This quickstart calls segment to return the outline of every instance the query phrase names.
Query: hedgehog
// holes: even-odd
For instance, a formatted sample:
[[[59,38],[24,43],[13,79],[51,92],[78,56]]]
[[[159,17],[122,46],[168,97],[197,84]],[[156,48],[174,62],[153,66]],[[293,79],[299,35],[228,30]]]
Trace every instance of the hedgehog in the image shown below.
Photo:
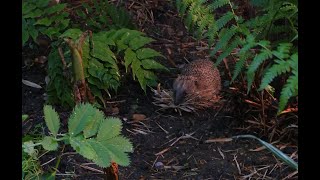
[[[213,62],[209,60],[195,60],[188,64],[182,69],[181,73],[175,80],[173,84],[174,98],[174,104],[177,105],[181,104],[183,102],[190,101],[194,105],[200,105],[208,107],[212,105],[219,100],[219,95],[221,88],[221,80],[219,70],[215,67]]]

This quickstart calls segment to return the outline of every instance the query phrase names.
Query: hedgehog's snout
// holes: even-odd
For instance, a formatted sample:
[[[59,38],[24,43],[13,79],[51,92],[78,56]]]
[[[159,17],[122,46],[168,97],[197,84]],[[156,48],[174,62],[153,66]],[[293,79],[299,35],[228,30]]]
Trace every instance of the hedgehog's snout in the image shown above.
[[[173,85],[174,95],[173,93],[174,103],[176,105],[178,105],[182,103],[186,93],[185,90],[184,84],[182,80],[178,77],[175,81]]]
[[[177,105],[181,104],[183,101],[185,97],[185,90],[184,90],[180,88],[179,88],[175,90],[174,91],[174,104]]]

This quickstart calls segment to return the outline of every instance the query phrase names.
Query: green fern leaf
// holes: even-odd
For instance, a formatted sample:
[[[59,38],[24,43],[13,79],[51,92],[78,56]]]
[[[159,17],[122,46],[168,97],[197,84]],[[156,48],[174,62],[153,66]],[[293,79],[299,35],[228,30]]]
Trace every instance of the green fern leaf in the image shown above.
[[[236,26],[234,26],[229,29],[224,29],[226,30],[221,32],[223,33],[220,33],[220,37],[221,37],[219,42],[216,44],[215,48],[211,53],[211,54],[215,54],[217,52],[222,48],[226,46],[231,38],[236,34]]]
[[[276,64],[269,68],[263,77],[261,81],[261,84],[259,89],[258,89],[259,91],[263,90],[266,86],[270,84],[276,76],[278,76],[283,73],[289,72],[290,70],[290,63],[289,61],[277,60],[276,59]]]
[[[148,69],[159,69],[168,71],[168,69],[164,66],[157,62],[151,59],[145,59],[141,61],[142,65],[143,68]]]
[[[138,71],[141,67],[141,65],[142,65],[140,60],[136,59],[138,60],[133,61],[132,64],[131,68],[132,68],[133,79],[135,80],[135,76],[137,76],[138,72]],[[141,75],[142,74],[138,75],[141,76]]]
[[[146,88],[147,82],[145,78],[144,71],[142,68],[138,68],[140,69],[137,69],[135,74],[136,74],[138,80],[141,87],[144,91],[145,92],[146,92]]]
[[[69,119],[68,126],[70,137],[78,135],[81,131],[83,131],[88,124],[92,121],[92,117],[94,117],[96,112],[94,107],[91,104],[88,103],[84,104],[80,104],[76,105]]]
[[[291,55],[290,59],[289,63],[290,61],[290,67],[294,70],[298,71],[298,53],[293,53],[295,54]]]
[[[247,82],[248,80],[247,89],[248,89],[247,92],[248,94],[250,90],[254,79],[256,70],[257,70],[261,63],[268,59],[270,59],[272,57],[272,53],[268,50],[263,49],[260,53],[256,55],[251,64],[249,65],[247,73]]]
[[[54,138],[50,136],[45,136],[41,142],[42,147],[46,150],[51,151],[57,150],[58,148],[58,144],[56,140]]]
[[[217,9],[223,6],[228,4],[229,2],[229,0],[215,0],[214,2],[209,5],[208,4],[208,8],[209,8],[211,12],[213,12]]]
[[[191,14],[187,14],[187,15],[184,22],[187,28],[187,29],[192,30],[193,21],[192,20],[192,15]]]
[[[291,49],[293,45],[290,43],[280,43],[276,50],[273,51],[273,55],[280,59],[284,59],[289,58],[290,49]]]
[[[105,141],[114,137],[118,136],[121,132],[122,127],[122,123],[120,119],[118,118],[108,117],[102,122],[97,135],[97,140],[100,141]]]
[[[253,83],[255,76],[255,72],[247,72],[247,77],[246,75],[247,79],[247,93],[248,95],[251,89],[251,87]]]
[[[183,3],[180,3],[181,2],[180,0],[179,5],[176,7],[178,7],[178,11],[181,16],[184,15],[185,11],[186,13],[187,7],[190,5],[184,1]]]
[[[136,50],[140,48],[149,43],[154,41],[154,39],[147,37],[137,37],[133,39],[129,42],[129,47],[134,50]]]
[[[124,58],[125,62],[125,66],[126,72],[128,72],[128,68],[131,63],[132,65],[132,62],[137,61],[139,61],[137,58],[135,53],[129,48],[127,49],[126,50],[124,54],[125,54]]]
[[[137,58],[141,60],[150,58],[157,57],[155,56],[166,58],[163,55],[156,51],[150,48],[144,48],[137,50],[136,53]]]
[[[231,82],[233,82],[237,77],[240,73],[244,66],[246,61],[250,55],[249,53],[246,53],[240,56],[240,60],[236,63],[234,73],[233,71],[233,76]]]
[[[226,24],[234,18],[234,17],[233,13],[229,11],[230,12],[228,12],[221,17],[221,18],[216,21],[218,31],[223,28]]]
[[[74,40],[79,39],[79,38],[83,32],[79,29],[70,29],[66,30],[62,35],[61,33],[60,38],[64,38],[66,37],[74,39]]]
[[[114,65],[116,64],[116,58],[112,51],[109,48],[104,42],[99,41],[95,41],[94,43],[94,47],[92,51],[92,56],[99,59],[99,60],[107,62]]]
[[[222,54],[218,57],[216,62],[215,65],[217,66],[221,63],[223,59],[227,57],[229,55],[230,55],[233,50],[237,47],[242,44],[242,43],[239,37],[235,37],[234,39],[226,49],[224,49]],[[213,55],[211,51],[210,56],[214,56],[214,53]]]
[[[57,136],[58,131],[60,127],[60,121],[58,113],[49,105],[45,105],[44,108],[44,115],[46,124],[51,133],[55,136]]]
[[[298,71],[293,71],[293,75],[290,76],[287,81],[284,87],[281,92],[280,99],[279,103],[278,114],[280,114],[287,104],[289,99],[296,94],[297,94],[298,90]]]
[[[84,129],[83,132],[85,138],[88,138],[93,136],[97,134],[99,128],[101,123],[104,119],[104,115],[103,112],[97,109],[95,111],[94,117],[93,115],[92,119],[87,125]]]
[[[272,57],[272,53],[268,50],[263,49],[259,54],[257,54],[251,63],[248,68],[248,72],[256,72],[256,71],[261,64],[266,60],[271,58]]]
[[[213,24],[209,25],[208,30],[206,36],[207,38],[208,36],[208,42],[210,48],[213,44],[215,40],[215,38],[217,35],[217,30],[216,23],[211,23]]]

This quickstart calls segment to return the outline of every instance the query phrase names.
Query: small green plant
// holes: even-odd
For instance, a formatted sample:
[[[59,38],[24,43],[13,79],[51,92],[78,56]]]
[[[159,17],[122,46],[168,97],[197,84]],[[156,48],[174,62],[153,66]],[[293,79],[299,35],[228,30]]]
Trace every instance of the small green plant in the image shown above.
[[[34,149],[35,148],[31,148],[27,150],[25,149],[26,152],[22,152],[22,179],[27,180],[35,179],[39,179],[40,177],[43,173],[43,171],[40,165],[40,163],[38,159],[38,150]],[[26,144],[27,146],[33,144],[32,140],[28,142],[25,142],[25,146]]]
[[[239,59],[236,63],[231,82],[235,80],[246,66],[247,72],[248,94],[250,91],[254,81],[260,82],[260,91],[268,87],[274,78],[284,73],[289,73],[289,77],[285,85],[283,86],[279,100],[278,115],[285,108],[290,98],[298,95],[298,52],[293,42],[298,39],[297,26],[298,28],[297,14],[298,12],[297,1],[275,0],[266,1],[260,0],[252,0],[251,2],[258,10],[257,16],[251,19],[245,20],[241,16],[236,14],[236,5],[230,0],[215,0],[211,2],[204,0],[176,0],[176,5],[181,16],[185,16],[185,23],[188,28],[193,31],[198,39],[207,39],[210,48],[214,47],[210,54],[212,56],[217,56],[216,65],[220,64],[225,58],[230,57],[234,58],[234,56]],[[221,9],[224,13],[217,15],[215,12]],[[234,50],[237,50],[237,54],[233,55]]]
[[[82,47],[82,62],[84,70],[84,75],[94,96],[99,98],[104,104],[104,101],[101,93],[101,89],[110,95],[110,90],[117,91],[120,85],[122,72],[118,69],[120,65],[125,69],[126,73],[132,73],[133,79],[138,81],[142,89],[145,91],[147,86],[155,86],[157,83],[157,77],[154,70],[166,70],[168,69],[155,60],[156,57],[163,57],[160,53],[150,48],[145,48],[144,46],[153,41],[153,38],[145,37],[143,33],[135,30],[131,30],[124,28],[119,30],[111,30],[105,32],[93,33],[91,41],[88,36],[84,41]],[[48,58],[49,64],[49,72],[50,82],[47,88],[52,91],[47,91],[52,100],[50,103],[57,99],[62,101],[71,100],[72,90],[68,83],[58,85],[62,82],[66,82],[66,79],[59,81],[63,78],[62,74],[64,70],[57,50],[53,50]],[[61,35],[61,38],[70,38],[74,40],[78,39],[82,33],[79,29],[70,29]],[[70,59],[70,51],[65,51],[65,59]],[[64,90],[57,89],[58,86],[63,86]],[[61,94],[58,97],[58,91],[66,94]],[[69,98],[60,98],[66,96]],[[50,63],[52,63],[51,68],[50,67]],[[57,63],[61,63],[58,66]]]
[[[69,23],[69,18],[68,20],[69,13],[65,12],[66,4],[61,3],[56,5],[50,6],[49,5],[50,0],[24,0],[22,3],[22,45],[24,46],[31,37],[34,42],[37,42],[37,38],[40,34],[48,36],[51,39],[56,38],[68,27]]]
[[[40,142],[36,143],[25,142],[23,145],[24,152],[31,153],[34,151],[34,147],[41,145],[45,150],[52,151],[58,150],[59,142],[63,142],[65,144],[70,144],[75,151],[84,157],[92,161],[102,167],[109,167],[112,161],[120,165],[125,166],[129,165],[130,160],[127,154],[129,152],[133,152],[133,146],[129,140],[121,135],[122,123],[120,119],[111,117],[105,117],[102,111],[98,110],[90,104],[80,104],[76,105],[68,121],[68,132],[63,134],[59,133],[60,125],[60,121],[59,116],[55,110],[51,106],[47,105],[44,108],[44,116],[46,124],[50,132],[50,136],[45,136]]]
[[[104,0],[96,1],[98,0],[93,0],[90,5],[86,2],[82,4],[81,8],[76,10],[77,18],[79,18],[80,23],[81,22],[86,22],[87,27],[94,32],[100,32],[102,28],[103,29],[107,30],[114,29],[127,28],[131,29],[134,28],[133,24],[131,21],[131,17],[127,11],[127,10],[119,6],[119,7],[116,6],[108,2],[108,0]]]

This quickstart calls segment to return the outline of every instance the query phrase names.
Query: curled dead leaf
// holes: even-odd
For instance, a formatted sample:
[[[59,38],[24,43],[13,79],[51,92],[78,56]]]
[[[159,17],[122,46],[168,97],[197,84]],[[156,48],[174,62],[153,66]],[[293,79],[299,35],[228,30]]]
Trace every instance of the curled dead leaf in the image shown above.
[[[147,117],[143,114],[133,114],[132,119],[135,121],[141,121],[145,119]]]

